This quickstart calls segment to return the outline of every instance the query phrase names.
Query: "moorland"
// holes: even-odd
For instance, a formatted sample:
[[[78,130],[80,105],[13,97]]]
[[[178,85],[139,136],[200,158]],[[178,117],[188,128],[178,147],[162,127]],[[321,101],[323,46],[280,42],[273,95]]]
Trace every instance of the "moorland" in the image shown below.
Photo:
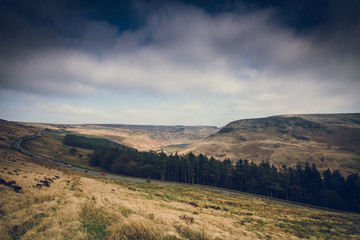
[[[313,239],[360,239],[359,214],[348,212],[338,212],[281,204],[257,197],[232,195],[216,192],[193,185],[165,185],[150,181],[139,183],[112,179],[105,176],[101,177],[75,171],[70,168],[60,167],[47,162],[28,157],[11,148],[15,141],[28,136],[34,135],[39,131],[44,131],[43,136],[34,140],[26,142],[25,147],[51,158],[89,167],[89,163],[93,150],[63,145],[63,138],[69,133],[53,125],[27,124],[1,121],[0,158],[1,163],[0,172],[0,213],[1,217],[0,238],[5,239],[205,239],[296,239],[304,238]],[[94,137],[93,133],[87,137]]]

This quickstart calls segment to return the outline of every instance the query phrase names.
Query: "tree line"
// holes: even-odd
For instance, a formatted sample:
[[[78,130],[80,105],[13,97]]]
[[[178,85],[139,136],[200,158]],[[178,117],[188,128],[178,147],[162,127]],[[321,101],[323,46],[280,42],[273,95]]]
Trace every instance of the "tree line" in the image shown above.
[[[67,135],[64,140],[64,144],[77,147],[83,146],[88,138],[93,143],[91,147],[94,151],[90,159],[90,166],[96,166],[114,173],[137,177],[181,182],[191,184],[199,184],[231,189],[282,199],[337,209],[360,212],[360,180],[358,174],[351,174],[345,179],[338,170],[326,170],[322,175],[318,170],[315,164],[302,166],[298,164],[295,168],[283,166],[279,168],[271,165],[267,162],[256,164],[247,160],[240,159],[234,164],[229,159],[222,161],[201,154],[197,155],[190,153],[182,155],[174,154],[168,155],[163,152],[156,152],[152,151],[144,152],[129,148],[122,145],[105,146],[100,139],[81,137],[82,138],[71,137],[72,141],[65,141]],[[102,144],[97,145],[97,141]]]
[[[66,134],[66,135],[63,140],[63,144],[70,146],[76,147],[93,150],[98,149],[102,149],[100,150],[105,151],[110,150],[115,148],[122,149],[131,149],[136,151],[136,149],[131,148],[121,144],[116,143],[107,139],[99,138],[91,138],[80,135],[72,134]]]

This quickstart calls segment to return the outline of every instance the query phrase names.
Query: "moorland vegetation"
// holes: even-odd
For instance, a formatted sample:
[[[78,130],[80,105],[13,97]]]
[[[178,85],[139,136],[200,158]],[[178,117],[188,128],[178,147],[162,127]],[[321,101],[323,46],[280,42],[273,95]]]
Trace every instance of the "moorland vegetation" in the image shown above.
[[[315,164],[306,163],[303,167],[299,163],[295,168],[283,166],[279,168],[271,165],[266,161],[259,164],[240,159],[234,164],[228,159],[221,161],[201,154],[197,155],[190,153],[182,155],[174,154],[168,155],[162,152],[156,152],[152,151],[144,152],[115,143],[108,144],[108,140],[93,138],[71,134],[67,134],[64,139],[64,144],[75,147],[81,147],[93,150],[89,164],[94,167],[99,167],[107,171],[119,174],[144,178],[166,180],[194,184],[206,185],[242,191],[272,197],[325,207],[356,212],[360,212],[360,180],[358,174],[351,174],[345,179],[338,170],[327,170],[321,174]]]
[[[131,182],[74,171],[70,168],[59,167],[49,162],[26,156],[11,148],[11,144],[15,141],[32,135],[41,129],[30,128],[9,122],[0,122],[0,239],[52,239],[56,240],[71,239],[129,239],[138,240],[143,239],[170,240],[197,239],[201,240],[274,239],[360,239],[359,214],[353,213],[328,211],[277,203],[263,198],[234,195],[202,188],[197,185],[169,185],[141,182]],[[87,154],[94,151],[75,147],[64,146],[60,143],[64,136],[57,133],[45,133],[40,137],[27,142],[26,146],[49,157],[54,153],[60,161],[67,151],[72,157],[67,159],[73,161],[88,162]],[[72,148],[78,149],[74,156],[68,151]]]

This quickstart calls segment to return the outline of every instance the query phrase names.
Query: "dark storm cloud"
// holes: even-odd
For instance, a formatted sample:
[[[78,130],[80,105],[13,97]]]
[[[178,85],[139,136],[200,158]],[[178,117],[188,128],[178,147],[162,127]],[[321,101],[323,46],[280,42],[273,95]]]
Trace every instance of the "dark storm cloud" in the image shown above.
[[[344,2],[340,1],[329,1],[325,15],[327,16],[319,27],[315,29],[314,34],[317,38],[317,40],[323,42],[326,48],[334,52],[335,56],[338,57],[344,58],[345,61],[352,59],[356,60],[359,64],[360,54],[360,6],[360,1],[348,1]]]
[[[0,68],[1,88],[38,94],[77,95],[88,95],[102,88],[121,92],[132,91],[145,91],[155,94],[215,94],[228,96],[235,109],[272,109],[286,103],[282,111],[286,112],[293,106],[301,107],[303,101],[305,106],[320,105],[324,101],[338,108],[349,105],[359,107],[360,51],[359,46],[360,39],[359,6],[358,1],[349,0],[345,3],[338,1],[241,1],[172,1],[166,4],[162,1],[147,2],[113,1],[114,6],[100,1],[60,1],[40,4],[36,1],[5,1],[0,10],[0,25],[2,32],[0,43]]]

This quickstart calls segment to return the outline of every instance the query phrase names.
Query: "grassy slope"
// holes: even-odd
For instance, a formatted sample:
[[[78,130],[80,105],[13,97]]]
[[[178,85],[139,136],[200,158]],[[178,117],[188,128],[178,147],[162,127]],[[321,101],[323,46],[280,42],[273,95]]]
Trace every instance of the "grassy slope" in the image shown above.
[[[242,120],[233,122],[224,127],[221,131],[203,140],[190,145],[184,152],[191,151],[196,154],[201,153],[221,159],[229,158],[235,161],[239,159],[246,159],[259,163],[262,161],[268,161],[272,164],[280,166],[284,164],[288,166],[295,166],[298,162],[303,163],[307,162],[316,164],[320,170],[333,169],[340,169],[341,173],[345,175],[352,173],[360,172],[360,114],[336,114],[320,115],[293,115],[258,119]]]
[[[33,128],[28,129],[28,128],[19,127],[19,125],[15,123],[6,121],[0,119],[0,148],[9,148],[13,142],[14,143],[17,140],[22,138],[23,137],[28,136],[32,136],[36,133],[33,130]]]
[[[12,150],[1,149],[2,166],[0,172],[0,177],[6,181],[14,181],[23,188],[20,193],[16,193],[9,186],[0,185],[0,210],[1,218],[0,239],[7,239],[19,237],[23,239],[40,239],[44,238],[57,239],[100,239],[105,236],[112,239],[120,239],[125,235],[133,236],[138,234],[138,239],[143,239],[145,235],[151,239],[172,239],[180,238],[207,239],[237,239],[241,238],[254,239],[262,238],[275,239],[311,237],[318,238],[356,239],[360,238],[359,214],[350,214],[332,213],[288,207],[251,198],[230,196],[211,192],[192,187],[165,186],[152,184],[123,182],[81,174],[32,160]],[[49,187],[34,187],[46,178],[54,179]]]
[[[247,197],[238,197],[215,193],[193,187],[167,186],[152,184],[127,182],[97,177],[54,166],[48,163],[29,158],[9,148],[0,148],[0,178],[8,182],[15,181],[15,185],[22,187],[18,194],[9,186],[0,184],[0,239],[142,239],[296,239],[303,238],[326,239],[360,239],[360,214],[333,213],[289,207]],[[44,186],[44,180],[49,181],[49,186]],[[23,130],[18,128],[20,136]]]
[[[46,157],[51,158],[55,160],[65,162],[74,165],[91,169],[95,170],[98,168],[93,168],[89,166],[89,158],[88,154],[90,154],[94,151],[80,148],[74,148],[77,150],[75,154],[71,154],[70,149],[74,147],[67,146],[62,143],[65,133],[48,132],[44,132],[41,137],[30,141],[26,141],[23,146],[26,149],[39,155]]]

